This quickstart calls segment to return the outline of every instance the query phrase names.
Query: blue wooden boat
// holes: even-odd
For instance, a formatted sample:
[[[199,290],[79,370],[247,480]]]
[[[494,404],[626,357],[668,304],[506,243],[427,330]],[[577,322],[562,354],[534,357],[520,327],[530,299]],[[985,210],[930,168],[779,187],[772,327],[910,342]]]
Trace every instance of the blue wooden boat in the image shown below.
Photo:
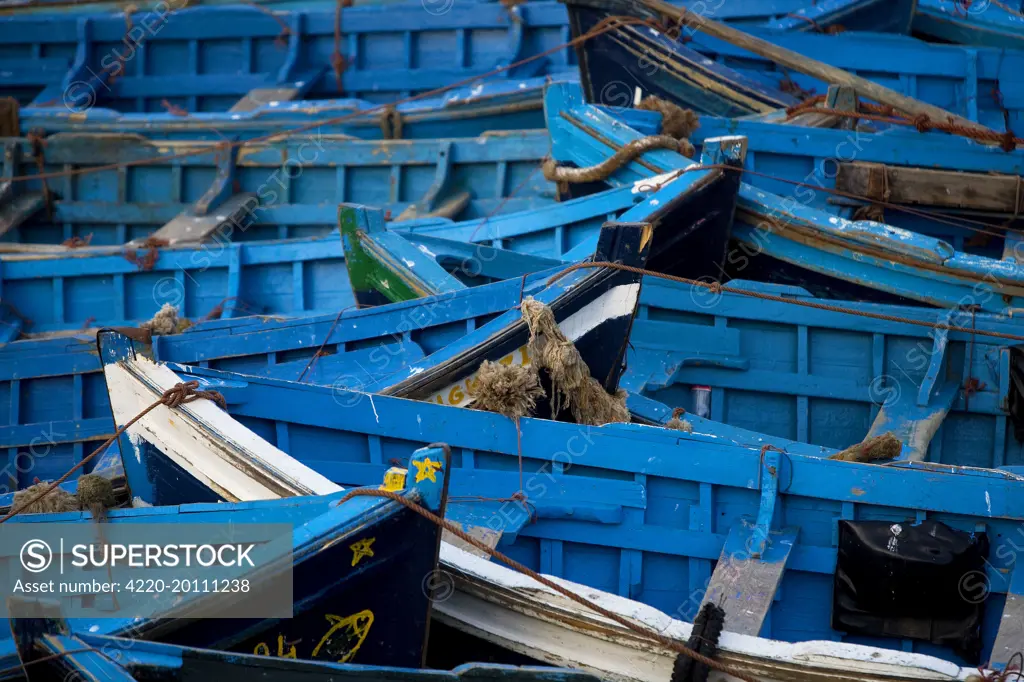
[[[422,665],[429,612],[429,592],[422,589],[421,578],[436,569],[439,528],[398,502],[372,497],[354,497],[338,505],[344,493],[337,493],[232,504],[109,510],[104,528],[142,524],[215,524],[278,523],[291,525],[294,530],[281,540],[292,549],[294,616],[287,621],[288,637],[281,639],[281,619],[180,618],[184,614],[198,614],[214,600],[207,594],[165,595],[150,618],[124,617],[109,600],[95,599],[95,606],[75,605],[97,615],[70,619],[72,628],[93,633],[163,641],[186,646],[203,646],[242,653],[273,652],[286,639],[302,657],[415,667]],[[435,464],[435,476],[410,485],[403,495],[436,512],[444,508],[445,469],[443,451],[437,448],[421,450],[413,460]],[[52,523],[79,524],[87,535],[96,525],[90,513],[70,512],[59,514],[18,514],[6,522],[18,527]],[[282,566],[257,562],[259,568],[244,574],[251,582],[253,598],[259,598],[266,579],[281,578]],[[4,678],[21,678],[14,640],[7,634],[0,642]],[[302,486],[289,490],[322,493],[338,489],[300,464]],[[1,556],[11,572],[20,574],[18,549],[7,545]],[[294,460],[279,461],[279,473],[296,470]],[[150,568],[153,578],[172,575],[169,568]],[[364,540],[372,542],[372,551],[354,556]]]
[[[366,375],[391,372],[439,349],[516,305],[520,296],[536,293],[537,278],[518,279],[522,271],[552,266],[552,258],[571,263],[586,257],[585,244],[606,220],[621,219],[641,199],[654,199],[654,188],[632,184],[522,215],[502,215],[460,223],[416,224],[401,235],[417,250],[411,260],[428,262],[419,246],[446,260],[437,235],[495,245],[526,256],[542,256],[528,264],[494,257],[494,252],[462,249],[446,267],[463,281],[446,276],[439,284],[438,298],[419,309],[416,304],[324,315],[309,320],[237,319],[238,311],[226,311],[223,320],[202,323],[186,334],[153,339],[154,358],[327,385],[367,386]],[[10,343],[4,350],[12,368],[1,391],[17,397],[0,447],[7,448],[7,472],[15,486],[29,484],[34,476],[53,479],[82,458],[90,445],[106,438],[113,430],[99,375],[99,360],[90,351],[91,338],[73,338]],[[790,413],[772,426],[759,421],[755,430],[836,447],[862,439],[876,413],[868,398],[869,377],[841,395],[863,397],[852,427],[822,439]],[[937,437],[945,443],[943,462],[1017,464],[1018,441],[1007,434],[993,442],[990,461],[973,458],[965,449],[968,442],[941,430]],[[993,406],[1008,399],[1008,379],[989,381],[981,367],[963,376],[980,376],[989,387],[979,392],[1000,391],[989,399],[964,400],[964,409],[986,429],[999,414]],[[517,280],[478,289],[464,288],[475,281],[458,272],[472,270],[476,275],[489,266],[502,266],[501,276],[515,276]],[[994,331],[1015,334],[1015,321],[979,315],[973,325]],[[725,404],[717,392],[712,405],[718,420],[751,427],[731,411],[717,412]],[[14,471],[17,463],[25,464],[26,454],[48,452],[46,458],[33,458],[33,472]],[[310,363],[322,342],[327,352],[346,353],[355,364],[330,355]],[[938,322],[934,312],[902,310],[892,313]],[[679,314],[660,307],[650,313],[653,319],[672,319]],[[676,405],[689,406],[683,399],[667,394],[657,396]],[[849,417],[841,404],[835,410],[845,421]],[[977,357],[997,351],[988,345]],[[480,257],[463,268],[466,257]],[[690,301],[689,292],[681,291],[680,298]],[[67,400],[53,401],[53,395],[67,396]],[[347,364],[345,368],[332,367],[332,362]],[[907,326],[908,333],[924,334]],[[872,366],[872,378],[881,372]]]
[[[509,9],[498,3],[473,2],[430,13],[418,2],[347,8],[339,21],[334,5],[278,13],[251,6],[177,8],[171,12],[167,6],[125,16],[121,11],[85,16],[62,12],[0,18],[0,45],[4,45],[0,87],[23,105],[58,107],[82,112],[98,105],[124,112],[248,111],[262,102],[345,96],[383,103],[476,78],[568,41],[564,9],[554,2]],[[513,78],[557,72],[570,66],[571,51],[561,50],[500,76]]]
[[[223,317],[228,319],[253,314],[290,316],[329,312],[355,303],[344,276],[344,263],[337,235],[300,239],[171,246],[151,250],[145,246],[107,247],[68,250],[55,254],[7,254],[0,257],[3,308],[0,340],[12,341],[27,333],[33,335],[93,329],[103,325],[134,326],[151,319],[166,305],[175,306],[178,318],[197,321]]]
[[[133,134],[155,139],[223,140],[224,134],[240,140],[283,133],[315,124],[319,135],[347,135],[365,139],[426,139],[479,136],[490,131],[544,128],[542,88],[549,79],[545,77],[491,80],[449,90],[439,96],[400,103],[386,107],[355,99],[334,99],[266,102],[248,111],[178,114],[154,112],[128,113],[96,107],[83,112],[73,112],[61,107],[32,107],[19,110],[22,134],[92,133]],[[574,73],[564,73],[559,78],[575,77]]]
[[[327,385],[364,387],[374,378],[390,373],[437,351],[518,304],[522,296],[537,294],[551,273],[443,294],[426,305],[418,302],[299,318],[236,317],[228,306],[222,319],[198,323],[182,334],[164,336],[134,335],[141,343],[148,339],[156,359]],[[0,474],[0,493],[27,486],[35,479],[57,478],[115,432],[92,335],[79,335],[8,342],[0,351],[0,392],[7,417],[0,432],[0,450],[7,456]]]
[[[1019,129],[1024,121],[1024,102],[1020,98],[1024,54],[1019,50],[989,47],[969,47],[925,42],[902,36],[857,33],[823,36],[804,32],[770,33],[748,27],[750,34],[769,40],[779,46],[879,83],[900,93],[940,107],[966,119],[998,131]],[[720,65],[792,96],[795,102],[827,93],[829,82],[777,64],[746,49],[701,33],[695,33],[686,46]]]
[[[1010,153],[955,136],[943,136],[939,145],[934,136],[911,130],[892,130],[881,134],[808,127],[797,127],[764,122],[701,117],[701,126],[690,138],[698,150],[705,136],[713,139],[725,134],[741,134],[749,139],[745,181],[753,187],[851,221],[866,217],[944,241],[957,251],[1014,263],[1020,226],[1014,221],[1017,182],[1024,171],[1024,152]]]
[[[815,287],[815,293],[831,293],[846,297],[880,297],[876,292],[946,308],[967,305],[994,312],[1020,306],[1024,273],[1016,261],[992,259],[960,252],[944,241],[867,220],[850,221],[805,205],[792,197],[782,197],[742,183],[733,238],[738,243],[727,258],[726,275],[754,279],[765,277]],[[605,160],[623,145],[640,137],[619,120],[583,103],[582,91],[572,84],[556,84],[548,89],[546,105],[554,158],[587,167]],[[631,185],[659,174],[681,173],[691,162],[674,151],[656,150],[614,172],[608,180],[615,186]]]
[[[637,24],[624,24],[577,45],[582,82],[589,101],[626,107],[638,96],[651,94],[708,114],[730,117],[769,114],[777,110],[795,106],[807,98],[788,78],[784,82],[746,74],[709,58],[662,30]],[[967,129],[992,134],[993,130],[946,109],[949,104],[963,108],[971,94],[965,90],[960,96],[939,95],[939,102],[917,100],[918,93],[906,93],[874,81],[878,73],[867,79],[825,63],[841,43],[830,45],[820,60],[774,43],[777,33],[750,34],[657,0],[567,0],[574,39],[613,16],[628,16],[655,25],[672,26],[685,21],[699,22],[703,35],[732,44],[741,51],[755,54],[751,60],[763,69],[765,60],[774,64],[775,73],[793,71],[835,85],[853,89],[850,107],[834,104],[832,108],[856,110],[857,96],[891,106],[911,119],[925,114],[930,121],[953,122]],[[903,39],[875,38],[876,49],[887,50],[890,44],[912,46]],[[911,74],[920,69],[912,66]]]
[[[980,313],[935,311],[922,308],[848,302],[841,304],[849,313],[813,310],[785,301],[770,301],[730,292],[715,294],[646,278],[636,320],[633,326],[622,387],[668,405],[686,409],[696,432],[703,432],[694,386],[711,390],[704,418],[757,432],[836,449],[885,433],[893,433],[904,443],[899,459],[1020,471],[1024,458],[1021,426],[1017,341],[989,337],[986,333],[1021,335],[1020,323],[1013,317]],[[798,302],[813,300],[807,292],[795,287],[736,281],[732,286],[754,294],[767,294]],[[920,324],[950,324],[980,333],[945,331]]]
[[[568,273],[536,295],[531,302],[546,305],[553,323],[560,326],[568,341],[574,344],[596,381],[595,390],[614,394],[617,388],[622,359],[639,292],[639,274],[612,268],[595,268]],[[540,332],[526,324],[521,313],[513,308],[406,369],[389,370],[384,377],[372,382],[368,389],[386,395],[461,406],[473,404],[480,363],[485,360],[525,366],[534,362],[527,342]],[[108,387],[115,423],[143,396],[133,389],[135,379],[117,361],[136,356],[129,338],[112,331],[101,331],[98,338],[107,384],[123,384],[127,392]],[[603,229],[594,257],[597,262],[610,261],[641,268],[650,254],[652,250],[651,226],[620,224]],[[181,479],[174,467],[165,471],[150,468],[137,449],[142,447],[131,429],[119,441],[122,451],[138,455],[122,457],[133,495],[149,503],[161,504],[161,480]],[[578,410],[560,397],[564,392],[556,385],[548,384],[547,395],[536,397],[536,414],[565,419],[571,414],[580,419]],[[245,494],[247,477],[240,470],[235,483],[219,475],[215,487],[227,496]],[[175,467],[186,466],[188,462],[176,462]],[[152,414],[161,414],[165,411],[158,407]],[[205,495],[205,486],[195,494]],[[199,482],[208,487],[208,478]],[[182,478],[181,486],[190,485]]]
[[[646,395],[666,405],[686,409],[696,432],[710,433],[724,424],[787,439],[837,449],[889,432],[903,443],[901,459],[998,468],[1024,464],[1020,429],[1013,343],[1024,339],[1024,331],[1014,316],[843,301],[839,311],[810,310],[791,302],[811,301],[809,292],[798,287],[739,281],[732,284],[741,291],[721,293],[647,277],[631,332],[625,372],[619,384],[632,394]],[[398,299],[455,291],[440,279],[428,280],[430,269],[422,267],[422,255],[394,243],[399,235],[391,235],[391,243],[380,242],[388,258],[381,258],[378,293]],[[551,245],[554,228],[531,222],[532,231],[512,236],[508,241]],[[705,387],[711,397],[704,413],[695,412],[693,387]],[[401,281],[434,284],[423,291],[401,288]],[[399,264],[403,253],[410,253],[404,265]],[[785,300],[762,301],[764,295]],[[568,264],[571,254],[560,254]]]
[[[968,2],[957,2],[953,0],[918,0],[913,19],[913,31],[938,40],[964,44],[1004,48],[1024,48],[1024,18],[1019,7],[1012,4],[987,0]]]
[[[71,631],[66,622],[48,620],[33,628],[38,621],[17,619],[12,622],[16,632],[35,632],[21,654],[21,663],[29,667],[31,680],[65,680],[71,675],[117,682],[152,681],[178,682],[200,676],[232,682],[251,680],[254,675],[268,682],[334,681],[369,682],[384,677],[388,679],[429,682],[482,682],[486,680],[501,680],[509,682],[597,682],[598,678],[578,670],[537,666],[527,667],[475,663],[462,665],[450,671],[346,664],[323,661],[265,657],[75,632]],[[81,649],[87,650],[78,654],[64,653]]]
[[[732,283],[742,291],[722,293],[646,277],[620,387],[694,414],[693,386],[710,390],[710,408],[689,418],[696,431],[709,434],[723,423],[789,440],[836,448],[889,432],[903,442],[902,459],[986,467],[1020,466],[1023,454],[1018,423],[1013,341],[1024,340],[1024,334],[1014,316],[890,305],[843,302],[839,311],[809,310],[790,301],[811,301],[808,291],[796,287],[748,282]],[[422,254],[402,245],[400,236],[392,234],[389,241],[378,240],[380,268],[377,291],[396,300],[458,290],[442,278],[429,278],[431,267],[423,267]],[[579,255],[558,251],[560,241],[551,237],[564,227],[547,225],[542,220],[528,220],[519,232],[498,226],[506,245],[548,252],[570,264]],[[589,199],[610,199],[627,188],[593,195]],[[588,199],[562,204],[564,212],[588,204]],[[475,238],[485,239],[493,234],[474,228]],[[402,288],[401,281],[425,285],[420,289]],[[755,297],[766,295],[786,300],[767,301]],[[585,221],[573,227],[585,236]],[[824,343],[828,352],[814,350]]]
[[[490,530],[500,549],[533,569],[635,600],[688,620],[705,599],[716,599],[725,609],[726,631],[793,642],[824,639],[930,654],[953,663],[987,661],[1003,666],[1010,654],[999,619],[1013,611],[1017,571],[996,553],[1020,526],[1024,511],[1016,509],[1024,480],[1006,472],[922,463],[862,464],[637,424],[581,425],[534,418],[512,420],[501,415],[379,394],[375,395],[151,362],[132,354],[129,340],[109,331],[99,339],[116,419],[123,420],[184,375],[226,395],[230,417],[211,403],[197,402],[177,409],[178,418],[146,417],[129,429],[133,445],[121,442],[129,484],[146,499],[215,499],[218,495],[203,483],[216,461],[261,461],[261,452],[288,452],[328,478],[343,483],[378,478],[394,457],[402,461],[421,441],[444,437],[453,451],[452,493],[483,496],[475,526]],[[929,597],[949,623],[964,601],[954,598],[964,568],[987,578],[985,597],[944,638],[892,627],[886,636],[861,628],[846,616],[844,597],[833,603],[833,582],[849,580],[858,600],[868,584],[894,591],[898,579],[877,563],[903,544],[940,540],[977,550],[944,578],[930,576],[954,592],[950,599]],[[489,565],[473,598],[491,605],[492,618],[510,605],[495,583],[497,568]],[[469,599],[446,602],[446,619],[479,628],[484,615],[467,613]],[[853,560],[869,571],[851,576],[850,534],[878,540]],[[462,553],[443,548],[442,561],[456,573],[472,572]],[[216,478],[217,485],[234,492],[244,484],[234,473]],[[522,632],[522,648],[558,649],[560,642],[545,644]],[[231,449],[208,445],[219,434],[231,434]],[[869,620],[881,614],[867,607],[859,615]],[[526,504],[508,498],[517,491],[526,497]]]
[[[324,313],[366,304],[349,285],[338,231],[319,237],[248,242],[216,242],[209,244],[154,247],[139,246],[80,248],[0,256],[0,292],[3,302],[0,317],[0,342],[79,332],[104,326],[157,325],[155,334],[174,334],[198,322],[258,315],[285,317]],[[561,262],[411,232],[403,241],[419,255],[425,249],[452,271],[474,285],[520,275],[524,270],[547,269]],[[426,219],[396,222],[403,231],[417,227],[448,226],[452,222]],[[470,276],[462,274],[460,264],[470,257],[479,265]],[[174,306],[176,322],[157,323],[167,313],[166,306]],[[383,223],[383,210],[374,214]]]
[[[711,3],[701,0],[687,0],[678,4],[700,14],[741,27],[745,30],[764,28],[779,32],[819,32],[834,35],[850,31],[863,31],[905,33],[909,32],[913,11],[913,3],[903,2],[882,2],[878,0],[832,0],[809,2],[805,0],[736,0],[725,3]]]
[[[392,210],[396,218],[437,214],[453,217],[474,217],[527,208],[552,200],[552,186],[535,170],[551,144],[542,131],[516,131],[494,136],[415,141],[364,141],[333,138],[313,132],[281,141],[246,142],[225,151],[223,141],[149,141],[136,136],[54,135],[38,151],[28,139],[5,140],[4,174],[6,178],[38,175],[37,150],[47,173],[74,173],[44,180],[13,181],[0,196],[0,232],[3,242],[57,244],[77,238],[93,245],[119,245],[153,236],[171,242],[204,240],[216,235],[219,241],[279,239],[323,235],[336,227],[336,205],[354,198]]]
[[[125,113],[99,107],[76,113],[61,107],[29,107],[20,111],[21,132],[39,131],[46,134],[77,132],[128,133],[163,139],[221,139],[224,133],[241,139],[290,130],[320,122],[322,134],[348,134],[365,139],[394,138],[413,139],[477,135],[486,131],[543,127],[541,90],[548,77],[494,80],[448,91],[443,96],[399,104],[388,110],[361,100],[314,100],[267,103],[245,112],[207,112],[184,115],[157,112]],[[1024,54],[1015,51],[933,44],[907,38],[857,33],[827,36],[802,33],[767,33],[751,31],[783,47],[866,78],[996,130],[1019,127],[1024,106],[1018,99],[1019,73],[1024,67]],[[784,101],[793,106],[806,97],[827,92],[827,82],[783,67],[740,47],[696,33],[685,45],[721,65],[791,97]],[[641,82],[625,79],[604,83],[591,100],[612,106],[626,106],[633,101],[636,86],[644,87]],[[576,73],[560,73],[558,79],[576,79]]]
[[[0,5],[0,16],[9,16],[40,13],[92,14],[122,10],[123,6],[109,0],[1,0]],[[256,4],[269,9],[300,9],[310,7],[308,2],[300,3],[294,0],[276,0],[272,2],[261,2]],[[214,6],[235,5],[234,0],[192,0],[187,6]],[[137,9],[150,11],[162,8],[159,0],[147,0],[136,4]],[[377,5],[392,2],[400,3],[405,0],[353,0],[352,6]]]

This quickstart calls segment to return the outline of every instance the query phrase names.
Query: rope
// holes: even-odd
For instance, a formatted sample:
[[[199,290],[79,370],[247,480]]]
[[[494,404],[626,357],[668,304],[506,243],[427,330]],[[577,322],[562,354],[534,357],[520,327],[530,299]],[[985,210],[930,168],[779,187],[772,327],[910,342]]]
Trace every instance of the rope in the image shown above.
[[[342,21],[342,13],[344,7],[351,7],[353,0],[337,0],[335,12],[333,53],[330,56],[330,64],[335,74],[337,90],[339,94],[343,92],[343,75],[348,65],[348,58],[341,53]]]
[[[238,310],[244,313],[257,314],[259,311],[246,303],[237,296],[229,296],[224,298],[205,315],[198,319],[196,324],[209,321],[219,319],[227,307],[232,310]],[[234,301],[233,305],[227,306],[228,301]]]
[[[548,279],[548,285],[576,270],[587,268],[608,268],[704,288],[716,293],[731,293],[775,302],[786,303],[831,312],[861,316],[868,318],[929,328],[1004,339],[1015,341],[1024,341],[1024,336],[1002,332],[973,329],[956,325],[918,320],[899,316],[853,309],[819,302],[794,299],[782,296],[731,287],[715,282],[707,282],[656,272],[642,268],[604,261],[575,263]]]
[[[858,109],[866,110],[853,112],[825,107],[820,107],[816,105],[824,100],[824,96],[820,95],[786,109],[787,119],[799,114],[812,112],[848,118],[854,118],[912,127],[923,133],[936,130],[983,142],[997,144],[1005,151],[1009,152],[1024,144],[1024,138],[1017,137],[1010,129],[1003,133],[966,127],[951,121],[944,122],[932,120],[928,115],[923,113],[911,118],[900,113],[893,106],[858,102]]]
[[[606,179],[617,170],[649,151],[663,149],[681,153],[683,142],[667,135],[653,135],[631,141],[619,149],[610,157],[595,165],[583,168],[559,167],[554,159],[546,159],[542,165],[544,177],[550,181],[559,182],[580,183],[602,181]]]
[[[171,115],[184,117],[189,116],[188,110],[172,103],[165,98],[160,101],[160,105]]]
[[[624,25],[643,25],[654,26],[653,22],[630,17],[611,16],[604,19],[588,32],[571,40],[510,64],[498,67],[488,72],[471,76],[451,84],[394,101],[391,105],[396,105],[431,98],[453,89],[463,87],[508,71],[575,46]],[[201,148],[188,150],[168,155],[150,157],[90,167],[30,175],[0,177],[0,182],[26,182],[84,175],[131,167],[149,165],[174,160],[209,154],[210,150]],[[224,144],[228,149],[247,145],[284,139],[325,126],[337,125],[361,116],[378,113],[386,108],[388,104],[380,104],[368,109],[329,119],[315,121],[295,128],[243,140],[230,141]],[[213,126],[196,126],[197,130],[211,129]]]
[[[282,48],[287,47],[287,38],[292,35],[291,29],[283,19],[274,11],[267,7],[261,6],[250,0],[238,0],[243,4],[248,6],[268,16],[278,23],[281,29],[274,41],[275,46]]]
[[[343,313],[354,306],[348,306],[340,310],[324,338],[324,340],[318,349],[310,359],[296,381],[301,382],[306,373],[315,365],[320,356],[326,355],[324,350],[340,320]]]
[[[158,247],[170,245],[167,240],[149,236],[142,243],[142,247],[147,249],[144,256],[139,256],[137,248],[126,248],[123,254],[126,260],[134,264],[138,268],[143,271],[148,271],[152,270],[159,256]]]
[[[199,381],[191,381],[177,384],[164,392],[159,399],[155,401],[125,424],[117,429],[114,434],[96,449],[49,486],[46,490],[20,506],[11,510],[8,514],[0,519],[0,523],[4,523],[34,504],[50,493],[70,478],[72,474],[82,468],[90,461],[99,455],[129,428],[161,404],[173,409],[200,399],[210,399],[223,409],[227,407],[226,401],[218,391],[198,390]]]
[[[564,587],[498,551],[493,549],[467,533],[460,527],[426,509],[413,500],[391,491],[363,488],[350,491],[337,502],[338,506],[355,497],[381,497],[397,502],[442,528],[461,540],[563,596],[591,610],[648,640],[655,642],[674,652],[688,656],[697,662],[746,682],[760,682],[758,679],[732,666],[727,665],[708,657],[673,639],[624,617]]]
[[[88,233],[85,237],[73,236],[62,242],[61,245],[70,249],[81,248],[89,245],[93,236],[93,233]]]

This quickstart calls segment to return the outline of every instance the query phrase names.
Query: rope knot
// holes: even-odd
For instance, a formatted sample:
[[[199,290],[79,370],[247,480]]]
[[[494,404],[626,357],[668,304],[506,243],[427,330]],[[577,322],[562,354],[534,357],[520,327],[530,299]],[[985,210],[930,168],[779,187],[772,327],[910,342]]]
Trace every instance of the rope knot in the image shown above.
[[[928,115],[923,113],[914,117],[911,122],[918,131],[922,133],[926,133],[934,128]]]
[[[169,242],[165,239],[149,236],[141,244],[142,248],[147,249],[144,255],[140,256],[138,250],[134,248],[126,248],[123,254],[126,260],[136,265],[140,270],[147,271],[152,270],[159,257],[159,247],[168,246]]]
[[[199,382],[194,380],[177,384],[163,393],[160,402],[172,409],[200,399],[207,399],[213,401],[223,409],[227,410],[227,402],[218,391],[198,390]]]
[[[84,247],[89,245],[94,233],[90,233],[84,237],[73,236],[63,242],[62,245],[71,249]]]
[[[1008,127],[1007,128],[1001,139],[1000,146],[1004,152],[1011,152],[1015,150],[1017,145],[1015,133]]]

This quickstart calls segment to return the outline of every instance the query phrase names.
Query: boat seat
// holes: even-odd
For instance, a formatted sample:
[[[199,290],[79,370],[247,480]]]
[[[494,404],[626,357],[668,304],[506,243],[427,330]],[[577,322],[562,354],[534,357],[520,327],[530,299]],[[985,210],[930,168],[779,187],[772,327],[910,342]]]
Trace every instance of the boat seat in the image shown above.
[[[766,449],[762,454],[761,469],[761,505],[756,522],[742,519],[731,527],[700,607],[709,602],[720,606],[725,612],[725,629],[730,632],[753,636],[759,636],[773,602],[799,531],[798,527],[774,529],[772,525],[778,492],[778,483],[783,463],[779,451]]]
[[[929,444],[951,408],[961,389],[961,381],[946,377],[948,329],[936,328],[928,367],[919,387],[909,376],[882,376],[883,383],[874,382],[868,387],[873,399],[881,398],[881,405],[865,439],[891,432],[904,444],[899,460],[926,461]],[[950,325],[954,310],[939,312],[937,323],[941,325]]]
[[[14,182],[9,181],[0,183],[0,236],[16,228],[43,208],[45,204],[45,197],[43,192],[37,191],[19,192]],[[18,140],[11,140],[4,144],[3,151],[3,173],[5,177],[13,177],[19,175],[21,148]]]
[[[304,89],[293,86],[280,86],[282,87],[256,88],[250,91],[229,109],[229,113],[240,113],[253,111],[273,102],[286,102],[298,99]]]

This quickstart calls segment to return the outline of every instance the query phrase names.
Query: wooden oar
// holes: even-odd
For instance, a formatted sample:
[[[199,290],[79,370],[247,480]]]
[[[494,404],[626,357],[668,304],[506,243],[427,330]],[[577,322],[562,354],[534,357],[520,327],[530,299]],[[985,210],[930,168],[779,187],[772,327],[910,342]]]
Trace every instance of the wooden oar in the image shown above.
[[[854,88],[859,95],[892,107],[911,117],[925,113],[934,122],[951,122],[971,129],[992,133],[996,132],[991,129],[940,108],[901,94],[874,82],[799,54],[682,7],[669,4],[661,0],[640,0],[642,4],[652,10],[712,36],[766,58],[785,67],[831,84],[844,85]]]

